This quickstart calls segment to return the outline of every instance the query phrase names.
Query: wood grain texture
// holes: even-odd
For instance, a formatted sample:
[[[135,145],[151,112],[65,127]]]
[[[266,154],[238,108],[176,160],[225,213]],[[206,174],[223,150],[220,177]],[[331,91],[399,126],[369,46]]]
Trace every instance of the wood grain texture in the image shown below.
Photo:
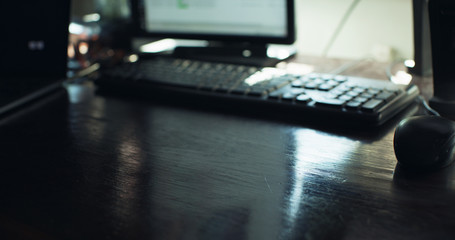
[[[258,118],[254,116],[234,114],[167,105],[157,102],[98,95],[93,93],[93,85],[73,85],[69,91],[71,95],[69,102],[63,95],[49,97],[49,101],[29,107],[5,119],[0,124],[1,165],[0,170],[0,233],[7,239],[286,239],[452,239],[455,234],[455,182],[453,166],[427,174],[413,174],[397,169],[392,143],[394,127],[399,118],[380,130],[362,131],[333,127],[317,126]]]

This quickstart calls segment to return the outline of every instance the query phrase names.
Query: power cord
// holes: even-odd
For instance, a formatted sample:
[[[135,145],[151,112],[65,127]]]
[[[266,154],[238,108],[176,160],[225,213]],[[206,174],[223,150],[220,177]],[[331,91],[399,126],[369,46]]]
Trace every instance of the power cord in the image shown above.
[[[353,1],[345,13],[342,18],[325,48],[322,53],[322,57],[327,57],[329,51],[333,45],[336,39],[344,27],[347,21],[361,0],[353,0]],[[361,63],[362,62],[371,59],[367,57],[352,62],[344,65],[330,72],[333,74],[340,74],[353,67]],[[431,115],[440,116],[440,115],[436,110],[432,109],[423,97],[420,95],[416,98],[422,105]],[[397,64],[403,62],[403,60],[396,60],[389,65],[386,69],[386,73],[389,80],[391,81],[393,76],[392,73],[392,68]]]
[[[323,58],[324,57],[327,57],[327,55],[330,49],[334,43],[339,34],[344,27],[344,26],[354,10],[360,1],[361,0],[353,0],[353,1],[343,16],[337,27],[334,32],[328,43],[324,49],[322,53]]]
[[[417,99],[418,99],[427,112],[431,114],[432,115],[436,116],[440,116],[440,115],[437,111],[430,107],[426,100],[420,95],[419,95]]]

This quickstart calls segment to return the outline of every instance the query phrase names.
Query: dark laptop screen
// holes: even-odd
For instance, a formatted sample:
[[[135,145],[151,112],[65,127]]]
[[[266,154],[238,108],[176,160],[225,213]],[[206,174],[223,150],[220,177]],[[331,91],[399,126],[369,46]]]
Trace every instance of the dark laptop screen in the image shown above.
[[[0,114],[18,105],[35,98],[46,90],[56,86],[66,77],[67,63],[68,30],[69,16],[69,0],[48,0],[44,1],[30,0],[15,0],[11,1],[0,1],[1,12],[0,19]]]
[[[65,77],[66,73],[67,43],[67,36],[69,16],[69,0],[48,0],[44,1],[28,0],[21,0],[19,1],[1,1],[0,6],[2,13],[0,16],[0,44],[0,77],[5,77],[7,76],[17,78],[30,77],[56,79]]]

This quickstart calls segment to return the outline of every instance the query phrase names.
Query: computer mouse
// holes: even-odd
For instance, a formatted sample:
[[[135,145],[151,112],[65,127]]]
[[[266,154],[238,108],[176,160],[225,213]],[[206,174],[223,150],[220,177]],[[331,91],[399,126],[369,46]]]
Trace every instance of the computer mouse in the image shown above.
[[[399,166],[405,169],[422,170],[430,170],[444,167],[452,163],[454,159],[455,149],[455,123],[448,119],[437,116],[414,116],[405,119],[400,122],[395,131],[394,140],[394,149]]]

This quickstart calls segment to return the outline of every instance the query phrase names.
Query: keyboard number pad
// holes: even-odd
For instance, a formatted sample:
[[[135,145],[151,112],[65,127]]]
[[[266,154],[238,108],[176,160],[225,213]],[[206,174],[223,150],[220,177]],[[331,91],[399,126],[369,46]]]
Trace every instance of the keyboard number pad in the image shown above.
[[[355,86],[349,85],[347,77],[335,75],[313,74],[309,74],[298,78],[291,82],[291,92],[300,89],[306,94],[302,94],[306,100],[305,103],[310,103],[309,98],[315,107],[320,107],[351,111],[359,111],[367,113],[371,113],[376,112],[383,106],[394,99],[399,94],[399,90],[392,90],[370,87]]]
[[[369,88],[351,87],[353,88],[348,88],[343,91],[338,91],[334,98],[339,100],[344,101],[343,107],[347,110],[354,111],[359,111],[370,113],[376,112],[383,106],[394,99],[400,92],[386,89]]]

